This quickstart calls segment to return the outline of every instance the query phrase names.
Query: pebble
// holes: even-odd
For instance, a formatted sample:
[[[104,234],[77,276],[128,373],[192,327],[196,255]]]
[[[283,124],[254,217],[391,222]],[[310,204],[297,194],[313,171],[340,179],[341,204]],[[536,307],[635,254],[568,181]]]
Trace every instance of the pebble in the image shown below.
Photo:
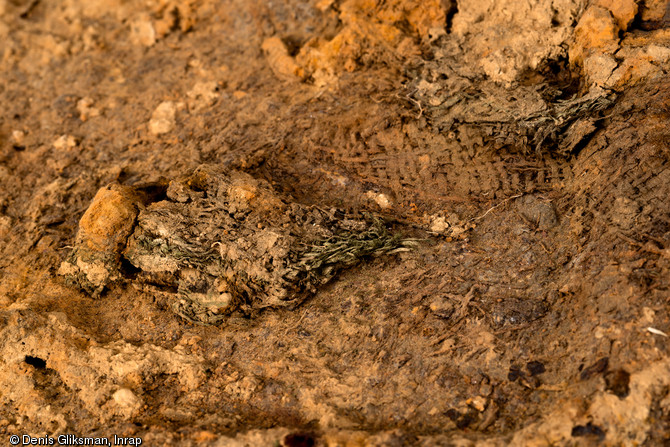
[[[24,132],[20,130],[13,130],[12,133],[12,140],[14,145],[17,146],[22,146],[24,142],[25,138],[25,132]]]
[[[135,413],[142,407],[142,403],[140,399],[130,390],[126,388],[121,388],[114,393],[112,397],[114,401],[120,408],[123,414],[127,417],[131,417]]]
[[[164,101],[154,110],[149,125],[149,129],[152,134],[158,135],[170,132],[174,127],[176,123],[175,119],[176,117],[177,105],[171,101]]]
[[[79,100],[76,107],[79,113],[79,117],[81,121],[85,121],[90,118],[95,117],[100,115],[100,110],[94,107],[94,101],[91,97],[86,97]]]
[[[379,207],[383,209],[387,209],[391,207],[392,203],[390,198],[386,194],[380,193],[376,193],[372,191],[368,191],[365,196],[370,200],[374,201]]]
[[[139,45],[147,47],[150,47],[154,45],[156,41],[156,32],[152,22],[148,16],[144,15],[134,20],[131,24],[131,31],[130,36],[131,40],[135,45]]]
[[[58,150],[69,150],[77,146],[77,142],[74,136],[70,135],[62,135],[56,139],[53,143],[53,147]]]
[[[483,412],[486,408],[488,403],[488,399],[482,396],[476,396],[473,398],[467,399],[466,404],[479,412]]]

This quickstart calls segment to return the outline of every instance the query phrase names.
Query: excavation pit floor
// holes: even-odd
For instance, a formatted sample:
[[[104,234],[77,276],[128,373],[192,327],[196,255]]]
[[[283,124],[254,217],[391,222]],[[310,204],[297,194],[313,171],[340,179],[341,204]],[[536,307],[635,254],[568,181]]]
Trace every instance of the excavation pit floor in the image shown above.
[[[670,89],[670,8],[666,2],[503,1],[317,0],[129,0],[0,0],[0,363],[0,439],[18,435],[57,441],[59,436],[142,439],[143,445],[280,446],[619,446],[656,446],[670,443]],[[350,255],[327,256],[334,244]]]

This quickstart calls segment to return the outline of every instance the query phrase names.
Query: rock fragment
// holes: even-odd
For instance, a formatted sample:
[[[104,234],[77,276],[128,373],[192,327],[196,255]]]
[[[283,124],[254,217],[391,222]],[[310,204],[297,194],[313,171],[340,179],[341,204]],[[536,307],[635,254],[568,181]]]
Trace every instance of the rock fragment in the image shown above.
[[[142,402],[140,398],[128,388],[120,388],[111,396],[118,408],[118,412],[125,418],[128,419],[138,413],[142,406]]]
[[[76,147],[78,143],[75,137],[71,135],[62,135],[56,139],[53,144],[53,147],[58,150],[70,150]]]
[[[137,197],[132,188],[116,184],[112,184],[98,191],[89,207],[81,219],[74,249],[70,257],[62,263],[59,272],[72,278],[85,290],[97,297],[107,284],[119,278],[118,270],[120,257],[120,252],[132,230],[138,212],[137,203]]]
[[[656,26],[667,26],[670,21],[670,9],[667,0],[646,0],[640,4],[641,11],[640,18],[643,23],[652,29]]]
[[[137,45],[148,47],[153,46],[156,41],[156,33],[152,21],[148,15],[144,14],[132,21],[130,37],[132,42]]]
[[[25,139],[25,132],[20,130],[13,130],[11,136],[12,142],[15,147],[21,147],[24,145]]]
[[[638,3],[634,0],[597,0],[595,4],[609,10],[614,18],[619,29],[626,32],[628,28],[633,21],[638,12]]]
[[[100,110],[94,106],[95,103],[93,99],[89,97],[86,97],[79,100],[76,107],[79,113],[79,117],[81,121],[86,121],[90,118],[100,116]]]
[[[216,81],[210,81],[206,82],[197,82],[189,92],[187,92],[189,111],[198,111],[210,106],[214,103],[219,96],[218,89],[218,85]]]
[[[366,198],[371,201],[375,203],[382,209],[389,209],[392,205],[392,201],[389,196],[383,193],[376,193],[372,191],[368,191],[366,194]]]
[[[609,10],[598,6],[590,6],[584,13],[575,28],[575,43],[570,49],[570,59],[573,64],[581,65],[584,59],[592,52],[612,52],[617,49],[619,40],[618,35],[619,29],[614,18]]]
[[[179,105],[171,101],[164,101],[154,110],[149,125],[149,129],[152,134],[158,135],[170,132],[174,127],[176,123],[176,113]]]

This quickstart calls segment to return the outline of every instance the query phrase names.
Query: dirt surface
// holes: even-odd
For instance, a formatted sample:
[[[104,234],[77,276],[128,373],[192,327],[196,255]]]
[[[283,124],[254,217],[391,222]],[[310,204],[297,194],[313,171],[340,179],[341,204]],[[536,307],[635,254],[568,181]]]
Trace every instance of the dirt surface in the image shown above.
[[[660,1],[567,0],[497,1],[249,0],[0,0],[0,438],[27,435],[57,442],[59,435],[142,438],[144,445],[281,446],[602,445],[653,446],[670,444],[670,87],[670,2]],[[332,257],[332,244],[352,256]]]

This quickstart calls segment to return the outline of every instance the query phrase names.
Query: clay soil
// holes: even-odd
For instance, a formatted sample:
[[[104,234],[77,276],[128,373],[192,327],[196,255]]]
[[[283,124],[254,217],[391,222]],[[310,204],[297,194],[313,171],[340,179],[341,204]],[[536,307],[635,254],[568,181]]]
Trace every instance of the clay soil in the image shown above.
[[[13,435],[138,436],[148,445],[274,446],[531,445],[670,445],[670,101],[668,7],[665,1],[638,5],[628,18],[607,3],[531,1],[534,13],[513,13],[518,2],[469,2],[354,1],[158,0],[154,1],[0,0],[0,437],[3,444]],[[98,190],[114,182],[132,187],[186,175],[202,165],[222,171],[242,171],[269,182],[286,202],[381,215],[391,230],[422,241],[413,251],[362,260],[293,308],[271,308],[215,326],[193,324],[174,314],[166,303],[127,279],[113,283],[98,297],[89,296],[57,272],[73,247],[80,219]],[[561,115],[560,105],[577,97],[596,99]]]

